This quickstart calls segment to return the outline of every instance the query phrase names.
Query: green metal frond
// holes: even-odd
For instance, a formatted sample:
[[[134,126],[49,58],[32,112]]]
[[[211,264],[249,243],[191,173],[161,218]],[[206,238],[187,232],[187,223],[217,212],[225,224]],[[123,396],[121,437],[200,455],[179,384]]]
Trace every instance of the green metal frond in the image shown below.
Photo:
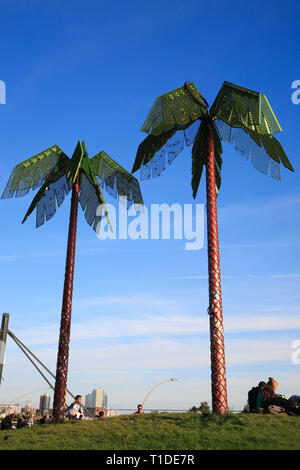
[[[50,172],[56,167],[64,170],[70,161],[68,157],[64,153],[57,145],[54,145],[15,166],[10,177],[2,196],[2,198],[11,198],[15,195],[17,197],[25,196],[31,188],[35,189],[42,185],[47,178]]]
[[[90,160],[91,167],[93,174],[99,177],[101,181],[101,185],[105,187],[109,194],[116,198],[121,198],[121,202],[123,202],[123,198],[126,198],[128,206],[132,202],[136,204],[143,204],[143,200],[138,180],[117,163],[103,151],[101,151]]]
[[[217,193],[220,189],[221,185],[221,180],[222,160],[222,146],[221,141],[219,135],[215,126],[214,125],[212,126],[213,134],[214,149],[215,163],[215,174]]]
[[[185,128],[192,124],[195,120],[207,115],[206,104],[194,84],[187,82],[185,85],[162,95],[157,98],[146,120],[141,129],[141,131],[152,134],[157,136],[174,128],[179,129]]]
[[[109,215],[105,201],[100,187],[98,182],[94,176],[94,180],[87,175],[84,171],[81,176],[79,201],[82,209],[85,213],[85,218],[88,224],[93,227],[94,231],[98,234],[100,230],[100,226],[103,214],[103,210],[111,231],[113,230],[110,220]]]
[[[206,137],[205,126],[204,122],[202,122],[197,133],[192,150],[192,179],[191,183],[193,192],[193,197],[195,198],[197,193],[201,178],[203,170],[203,166],[205,165],[206,161]]]
[[[288,169],[293,172],[295,171],[284,151],[279,141],[273,136],[269,134],[264,134],[266,135],[261,134],[260,137],[262,141],[264,147],[268,155],[274,160],[278,162],[280,162]]]
[[[84,142],[78,141],[77,145],[71,159],[70,159],[68,167],[66,171],[66,175],[68,180],[70,183],[74,183],[76,180],[79,170],[80,169],[82,160],[85,154],[87,157],[87,153],[86,148]]]
[[[234,146],[235,150],[241,154],[246,160],[250,160],[252,164],[256,169],[264,174],[270,173],[272,177],[278,180],[281,180],[280,169],[280,163],[282,163],[285,167],[291,171],[295,171],[294,170],[280,143],[273,135],[267,134],[261,134],[253,132],[249,132],[241,128],[233,128],[223,121],[216,119],[214,123],[222,140],[228,142]]]
[[[222,139],[234,145],[236,150],[246,159],[251,158],[252,165],[259,171],[265,174],[270,170],[272,177],[280,180],[280,162],[289,170],[294,171],[294,170],[280,143],[272,134],[282,130],[274,113],[265,95],[232,84],[225,81],[210,110],[210,116],[216,121],[214,121]]]
[[[157,136],[158,135],[149,134],[139,146],[133,167],[132,172],[133,173],[139,169],[143,165],[147,164],[154,156],[167,142],[175,133],[177,129],[171,129],[163,133]]]
[[[249,129],[255,132],[272,134],[282,130],[274,113],[265,95],[259,93],[227,82],[224,82],[210,110],[210,117],[222,120],[232,127],[239,127],[245,130]]]
[[[65,198],[68,194],[72,187],[72,184],[68,182],[64,173],[56,168],[55,167],[48,176],[46,180],[35,196],[22,222],[23,224],[36,207],[36,226],[37,228],[44,224],[44,222],[49,220],[56,214],[56,204],[58,208],[63,202]]]
[[[204,165],[206,165],[207,149],[206,124],[202,121],[194,141],[194,144],[192,150],[192,180],[191,184],[193,192],[193,197],[196,197],[202,174]],[[219,135],[214,125],[212,126],[213,134],[214,149],[215,163],[215,175],[216,187],[217,193],[221,186],[222,153],[222,147]]]

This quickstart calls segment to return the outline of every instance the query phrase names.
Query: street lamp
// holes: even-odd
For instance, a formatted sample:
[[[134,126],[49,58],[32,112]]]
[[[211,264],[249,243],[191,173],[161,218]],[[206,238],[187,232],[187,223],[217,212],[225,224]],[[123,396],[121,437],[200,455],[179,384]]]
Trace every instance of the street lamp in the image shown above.
[[[176,378],[171,378],[167,379],[159,383],[150,390],[146,396],[143,402],[142,403],[143,408],[144,406],[144,405],[150,394],[159,386],[164,383],[178,381],[178,379]]]

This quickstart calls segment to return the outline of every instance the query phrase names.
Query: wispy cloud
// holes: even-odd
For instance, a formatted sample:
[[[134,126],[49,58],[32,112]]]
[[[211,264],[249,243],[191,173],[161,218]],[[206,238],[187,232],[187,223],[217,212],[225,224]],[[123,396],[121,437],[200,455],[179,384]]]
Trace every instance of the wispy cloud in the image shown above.
[[[291,274],[276,274],[267,276],[267,277],[275,279],[280,278],[278,279],[285,278],[298,278],[300,277],[300,273],[293,273]]]
[[[281,197],[269,199],[264,199],[260,200],[256,199],[246,200],[243,202],[225,207],[219,208],[219,214],[220,218],[245,218],[254,217],[265,216],[266,214],[270,216],[274,215],[278,216],[282,214],[286,214],[286,211],[300,207],[300,194],[296,193],[297,194],[292,194]]]
[[[125,371],[170,370],[190,369],[210,365],[209,342],[209,335],[199,341],[199,338],[191,338],[188,342],[184,340],[163,338],[159,339],[150,339],[136,343],[124,343],[99,346],[83,344],[72,343],[70,355],[70,373],[86,375],[101,372],[102,375],[111,373],[124,375]],[[262,338],[257,340],[231,338],[226,340],[226,359],[227,365],[238,366],[236,365],[267,363],[277,363],[284,362],[291,365],[291,348],[292,338],[283,338],[279,340],[278,336],[275,340]],[[35,350],[39,357],[48,364],[50,356],[52,366],[56,355],[56,349],[42,349]],[[10,358],[7,364],[11,367],[17,363],[11,348]],[[23,357],[25,363],[27,358]],[[20,360],[20,353],[17,358]]]
[[[188,276],[177,276],[161,277],[157,279],[164,280],[199,280],[208,279],[208,275],[194,275]],[[222,278],[223,279],[232,279],[234,276],[223,275]]]
[[[19,260],[26,259],[24,260],[29,259],[47,257],[60,256],[64,254],[64,252],[60,251],[47,251],[49,252],[18,253],[7,255],[0,255],[0,262],[21,261]]]
[[[97,253],[110,252],[114,253],[118,252],[137,253],[173,251],[178,251],[182,250],[182,246],[172,247],[145,248],[140,248],[137,243],[136,248],[119,248],[115,247],[107,248],[108,247],[102,248],[78,249],[76,251],[76,255],[85,255]],[[39,258],[58,256],[66,256],[66,252],[57,250],[57,251],[34,252],[30,253],[15,253],[7,255],[0,255],[0,262],[11,262]]]
[[[300,277],[300,273],[282,273],[280,274],[266,274],[258,275],[254,274],[236,275],[222,275],[221,278],[226,280],[229,279],[233,279],[233,280],[246,278],[253,279],[281,279],[298,278]],[[175,276],[161,277],[157,279],[161,280],[201,280],[208,279],[208,275],[188,275],[184,276]]]
[[[93,320],[82,322],[73,321],[71,338],[73,342],[79,341],[104,340],[134,338],[138,340],[151,337],[163,337],[167,338],[203,335],[208,333],[208,316],[198,316],[186,314],[166,314],[163,310],[163,314],[147,314],[140,312],[138,307],[139,314],[133,314],[130,318],[126,315],[118,316],[102,315]],[[285,331],[300,331],[300,316],[296,308],[294,313],[287,314],[287,307],[281,307],[281,311],[285,312],[285,315],[272,314],[272,308],[268,314],[249,314],[224,316],[224,324],[227,337],[232,333],[246,333],[266,331],[272,332]],[[20,330],[14,332],[25,344],[33,346],[44,345],[57,345],[59,325],[52,323],[41,326]]]
[[[268,248],[272,249],[274,248],[295,247],[299,247],[300,245],[300,241],[291,241],[289,242],[283,242],[261,243],[244,243],[224,244],[220,243],[220,247],[225,249],[229,248],[230,249],[251,249],[264,248]]]

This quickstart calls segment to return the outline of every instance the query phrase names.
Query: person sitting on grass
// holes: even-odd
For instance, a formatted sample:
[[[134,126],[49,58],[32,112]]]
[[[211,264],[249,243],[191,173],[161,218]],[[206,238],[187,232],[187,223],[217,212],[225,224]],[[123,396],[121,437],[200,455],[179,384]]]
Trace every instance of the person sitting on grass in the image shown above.
[[[25,426],[30,427],[32,427],[34,424],[34,414],[31,415],[33,416],[29,416],[25,421]]]
[[[39,420],[39,424],[45,424],[49,422],[48,416],[46,415],[45,415]]]
[[[18,429],[22,428],[26,426],[26,417],[27,416],[23,415],[18,419],[17,425],[17,429]]]
[[[137,411],[134,412],[134,415],[143,414],[144,414],[143,407],[140,403],[137,407]]]
[[[300,395],[293,395],[288,399],[291,401],[295,404],[296,407],[300,407]]]
[[[262,407],[262,389],[267,385],[266,382],[262,381],[260,382],[259,382],[258,386],[252,387],[252,388],[248,393],[248,409],[250,413],[258,413],[260,408]]]
[[[296,415],[300,415],[300,408],[298,408],[292,400],[288,400],[279,395],[276,395],[273,387],[269,383],[262,389],[262,408],[260,408],[260,412],[264,413],[268,412],[272,414],[288,414],[296,416]]]
[[[270,377],[269,376],[269,381],[268,379],[267,385],[271,387],[274,391],[274,393],[275,393],[278,387],[278,383],[274,378]]]
[[[1,430],[10,430],[14,428],[12,424],[12,421],[15,415],[13,414],[9,414],[11,415],[8,415],[2,420],[1,425]]]
[[[83,410],[82,401],[82,397],[81,395],[77,395],[75,398],[75,401],[66,409],[65,413],[66,413],[68,418],[71,419],[79,419],[79,420],[83,419],[84,414]]]
[[[258,385],[258,391],[256,403],[256,410],[260,410],[258,409],[262,408],[263,403],[262,396],[262,391],[266,386],[267,384],[265,382],[261,381]]]

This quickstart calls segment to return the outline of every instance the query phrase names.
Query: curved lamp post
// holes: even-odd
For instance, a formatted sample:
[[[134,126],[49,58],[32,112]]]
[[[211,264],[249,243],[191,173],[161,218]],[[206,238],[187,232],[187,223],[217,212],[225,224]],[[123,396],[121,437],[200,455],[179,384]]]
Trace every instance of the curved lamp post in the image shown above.
[[[164,383],[170,382],[171,380],[171,382],[178,381],[178,379],[176,378],[171,378],[167,379],[159,383],[150,390],[146,396],[143,402],[142,403],[143,408],[144,406],[144,405],[146,401],[152,392],[159,386]]]

